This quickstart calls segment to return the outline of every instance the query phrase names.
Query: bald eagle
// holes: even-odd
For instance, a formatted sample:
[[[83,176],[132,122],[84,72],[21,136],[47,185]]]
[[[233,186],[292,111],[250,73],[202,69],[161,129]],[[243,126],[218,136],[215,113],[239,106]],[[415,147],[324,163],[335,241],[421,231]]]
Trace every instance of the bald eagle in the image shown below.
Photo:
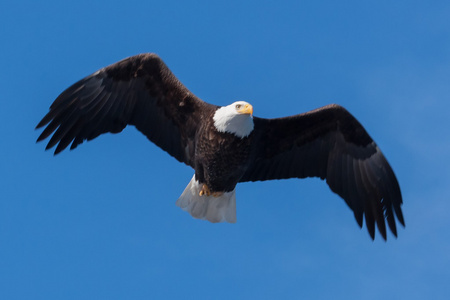
[[[56,145],[55,155],[70,145],[71,151],[86,140],[91,140],[104,133],[119,133],[128,125],[133,125],[151,141],[177,159],[196,170],[194,175],[176,203],[180,207],[190,213],[194,218],[205,219],[212,222],[236,222],[235,186],[240,182],[259,181],[278,179],[316,177],[325,179],[331,190],[341,196],[352,210],[359,226],[363,225],[363,215],[371,239],[375,237],[375,222],[382,237],[386,239],[386,221],[392,233],[397,236],[395,216],[404,227],[404,220],[401,209],[402,198],[398,182],[390,166],[381,151],[359,122],[343,107],[333,104],[305,113],[282,118],[266,119],[253,116],[253,106],[246,102],[240,101],[221,107],[204,102],[189,91],[173,74],[156,54],[139,54],[125,59],[99,70],[75,83],[59,95],[36,128],[46,127],[36,141],[41,141],[53,134],[48,143],[46,150]]]

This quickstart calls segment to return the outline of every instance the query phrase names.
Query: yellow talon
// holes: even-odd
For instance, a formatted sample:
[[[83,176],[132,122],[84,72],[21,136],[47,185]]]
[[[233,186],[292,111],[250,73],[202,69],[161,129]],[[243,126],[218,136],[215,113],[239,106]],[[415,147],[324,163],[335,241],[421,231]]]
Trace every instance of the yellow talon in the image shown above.
[[[219,197],[223,195],[223,192],[211,192],[209,188],[206,184],[203,184],[202,188],[199,193],[199,196],[204,196],[202,195],[208,196]]]
[[[199,193],[199,196],[204,196],[202,195],[210,196],[211,193],[208,186],[205,184],[203,184],[202,188]]]
[[[212,195],[214,197],[219,197],[223,195],[225,193],[223,192],[213,192]]]

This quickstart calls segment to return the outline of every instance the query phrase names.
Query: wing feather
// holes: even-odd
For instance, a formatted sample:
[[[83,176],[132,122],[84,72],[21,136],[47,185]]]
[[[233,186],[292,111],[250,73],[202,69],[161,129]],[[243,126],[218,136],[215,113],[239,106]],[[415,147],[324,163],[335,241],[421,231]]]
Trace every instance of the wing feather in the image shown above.
[[[253,159],[240,182],[292,178],[318,177],[325,179],[331,190],[341,196],[353,211],[358,225],[362,227],[364,218],[370,235],[373,239],[375,235],[375,223],[383,238],[386,239],[386,220],[392,233],[397,236],[395,216],[404,227],[404,221],[401,209],[402,199],[398,182],[389,164],[380,150],[362,126],[348,111],[337,105],[330,105],[307,113],[290,117],[275,119],[268,119],[254,118],[255,123],[254,136],[256,140],[253,144]]]
[[[193,145],[195,141],[195,133],[202,114],[213,111],[216,107],[200,100],[181,84],[157,55],[153,54],[142,54],[125,59],[100,70],[82,79],[71,86],[58,96],[51,106],[50,110],[38,124],[36,128],[46,127],[38,138],[40,142],[53,134],[48,143],[46,149],[56,146],[55,154],[59,153],[71,144],[70,149],[74,149],[85,140],[91,140],[104,133],[117,133],[121,131],[128,125],[133,125],[153,142],[178,160],[187,164],[193,166]]]

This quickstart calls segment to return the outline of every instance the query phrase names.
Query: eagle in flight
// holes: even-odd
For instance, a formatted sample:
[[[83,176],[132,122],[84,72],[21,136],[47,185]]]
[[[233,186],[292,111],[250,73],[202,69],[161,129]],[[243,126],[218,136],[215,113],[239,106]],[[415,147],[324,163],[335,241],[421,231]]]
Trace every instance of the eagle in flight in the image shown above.
[[[281,118],[267,119],[253,116],[253,106],[243,100],[221,107],[203,101],[190,92],[173,74],[161,59],[154,53],[132,56],[104,68],[80,80],[61,93],[53,103],[49,111],[38,124],[37,129],[46,126],[39,137],[38,142],[51,136],[46,149],[56,146],[55,155],[69,146],[73,149],[86,140],[91,140],[104,133],[119,133],[128,125],[133,125],[151,141],[175,158],[194,169],[194,175],[176,203],[180,207],[194,217],[212,222],[236,222],[235,186],[240,182],[295,178],[317,177],[325,179],[331,190],[343,198],[354,214],[358,224],[361,228],[364,220],[372,240],[375,235],[375,223],[384,240],[386,237],[386,221],[392,233],[397,237],[396,218],[404,227],[404,220],[401,208],[402,198],[398,182],[389,164],[381,151],[363,127],[344,107],[332,104],[305,113]]]

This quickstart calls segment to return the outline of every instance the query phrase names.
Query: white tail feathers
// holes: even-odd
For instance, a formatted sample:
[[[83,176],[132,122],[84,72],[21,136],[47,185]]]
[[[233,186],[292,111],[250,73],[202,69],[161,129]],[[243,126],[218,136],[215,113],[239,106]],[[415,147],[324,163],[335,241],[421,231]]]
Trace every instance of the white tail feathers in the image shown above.
[[[219,222],[225,222],[236,223],[236,205],[235,190],[225,193],[218,197],[202,195],[204,196],[198,196],[202,186],[199,182],[195,180],[195,174],[176,203],[176,205],[188,212],[195,218],[207,220],[214,223]]]

